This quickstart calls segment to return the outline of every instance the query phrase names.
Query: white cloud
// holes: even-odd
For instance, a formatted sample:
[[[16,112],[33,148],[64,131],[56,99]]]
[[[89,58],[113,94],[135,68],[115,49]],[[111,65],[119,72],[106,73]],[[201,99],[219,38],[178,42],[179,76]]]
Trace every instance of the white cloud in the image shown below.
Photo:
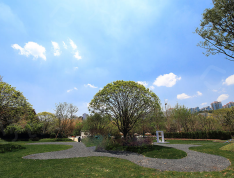
[[[161,76],[157,77],[153,84],[157,86],[162,86],[171,87],[175,85],[176,83],[176,81],[181,80],[181,77],[178,77],[174,74],[172,73],[168,73],[170,74],[159,75]]]
[[[63,45],[66,50],[67,48],[67,46],[63,40]]]
[[[188,94],[182,93],[182,94],[178,94],[177,97],[177,99],[181,99],[182,100],[183,99],[187,99],[192,97],[187,95]]]
[[[206,105],[208,103],[203,103],[200,105]]]
[[[203,94],[201,92],[197,91],[198,96],[201,96]]]
[[[70,40],[70,44],[73,49],[74,50],[78,49],[77,48],[76,44],[70,39],[68,40]]]
[[[220,95],[217,99],[217,101],[221,101],[225,100],[229,98],[229,95],[227,94],[224,94]]]
[[[89,107],[89,103],[87,103],[87,107]]]
[[[219,90],[212,90],[213,92],[217,92]]]
[[[138,81],[137,83],[142,85],[146,87],[148,84],[146,81]]]
[[[88,86],[92,88],[98,88],[93,85],[89,84],[88,84],[83,86],[87,87],[88,87]]]
[[[68,92],[68,93],[72,91],[72,89],[66,91]]]
[[[17,44],[13,44],[11,47],[15,49],[20,50],[20,55],[24,55],[28,57],[30,55],[32,55],[36,60],[39,57],[43,59],[44,60],[46,60],[45,51],[46,51],[44,47],[34,42],[29,42],[25,44],[24,48],[23,48]]]
[[[152,90],[156,87],[153,86],[148,87]]]
[[[74,88],[75,90],[79,90],[75,87]]]
[[[226,78],[225,82],[222,83],[228,85],[233,85],[234,83],[234,75],[229,76],[228,78]]]
[[[58,43],[51,41],[54,49],[54,56],[60,56],[61,52],[60,53],[60,48],[58,44]]]
[[[77,70],[78,68],[79,67],[74,67],[74,70]]]
[[[104,88],[99,88],[101,90]]]
[[[78,52],[79,51],[77,51],[74,56],[76,58],[79,60],[82,59],[81,55],[80,57]]]

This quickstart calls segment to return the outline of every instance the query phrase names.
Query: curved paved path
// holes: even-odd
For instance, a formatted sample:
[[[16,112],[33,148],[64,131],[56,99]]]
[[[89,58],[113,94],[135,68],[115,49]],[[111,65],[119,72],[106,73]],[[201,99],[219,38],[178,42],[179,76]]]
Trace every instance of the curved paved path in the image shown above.
[[[187,152],[187,157],[180,159],[168,159],[150,158],[136,153],[128,152],[106,151],[99,152],[95,151],[95,147],[86,147],[83,143],[79,142],[45,142],[43,143],[30,143],[33,144],[48,144],[67,145],[71,145],[74,147],[69,149],[60,151],[41,153],[29,155],[22,158],[27,159],[59,159],[79,157],[98,156],[114,157],[128,160],[138,165],[145,167],[158,169],[164,171],[168,171],[191,172],[214,171],[220,171],[226,168],[231,165],[230,161],[223,157],[189,150],[189,147],[200,146],[202,145],[173,144],[160,144],[154,143],[154,145],[158,145],[162,146],[171,147]]]

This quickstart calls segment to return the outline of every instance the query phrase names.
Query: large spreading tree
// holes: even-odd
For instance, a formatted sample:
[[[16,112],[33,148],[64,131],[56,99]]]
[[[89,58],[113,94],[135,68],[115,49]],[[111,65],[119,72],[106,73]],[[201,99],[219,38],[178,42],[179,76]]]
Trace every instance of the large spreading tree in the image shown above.
[[[107,84],[104,88],[97,93],[89,104],[89,110],[91,113],[100,112],[100,111],[110,116],[114,124],[118,127],[119,131],[123,133],[125,139],[130,130],[131,131],[138,120],[145,117],[156,108],[160,111],[161,107],[160,106],[160,101],[158,97],[155,93],[144,87],[144,86],[133,81],[115,81],[115,82]]]
[[[229,61],[234,61],[234,6],[234,1],[232,0],[212,0],[214,5],[215,6],[211,9],[205,9],[205,11],[203,14],[203,19],[200,24],[201,28],[200,29],[196,28],[196,33],[200,35],[205,41],[199,43],[198,46],[199,46],[207,50],[206,56],[209,56],[210,54],[214,55],[218,53],[221,53],[226,55],[226,59],[231,60]]]
[[[20,91],[18,91],[13,87],[5,82],[0,81],[0,123],[1,129],[4,129],[11,124],[14,123],[18,122],[21,117],[23,116],[27,116],[26,120],[33,120],[35,115],[35,112],[31,105],[23,95]]]

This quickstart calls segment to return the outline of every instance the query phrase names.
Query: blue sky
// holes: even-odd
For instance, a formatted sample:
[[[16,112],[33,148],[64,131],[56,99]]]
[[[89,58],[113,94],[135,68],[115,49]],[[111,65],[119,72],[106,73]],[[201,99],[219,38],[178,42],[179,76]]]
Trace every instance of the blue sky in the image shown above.
[[[159,98],[163,107],[165,99],[173,107],[177,104],[189,107],[201,107],[209,106],[214,101],[221,101],[223,105],[234,100],[234,73],[233,69],[234,63],[226,59],[224,55],[214,55],[207,57],[201,53],[206,51],[196,45],[203,39],[194,32],[200,24],[204,10],[213,7],[212,0],[163,0],[151,1],[127,0],[111,1],[107,0],[99,1],[83,1],[79,0],[69,1],[54,0],[46,1],[27,1],[23,0],[7,1],[0,0],[0,73],[4,80],[22,93],[33,106],[37,113],[45,111],[54,113],[55,104],[64,102],[71,103],[79,108],[78,116],[88,112],[87,105],[98,91],[110,82],[120,80],[140,82],[153,91]]]

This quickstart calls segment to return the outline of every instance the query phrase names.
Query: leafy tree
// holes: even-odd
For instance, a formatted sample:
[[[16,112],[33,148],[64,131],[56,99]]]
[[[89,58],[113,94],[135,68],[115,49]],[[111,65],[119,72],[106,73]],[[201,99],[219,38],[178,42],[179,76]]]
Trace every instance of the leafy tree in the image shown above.
[[[58,120],[57,134],[56,137],[56,139],[59,133],[63,135],[67,135],[72,134],[73,130],[71,130],[71,127],[74,121],[76,111],[77,112],[78,112],[78,108],[77,107],[72,105],[73,104],[67,104],[65,101],[64,103],[60,103],[57,105],[56,106],[56,114],[55,114]]]
[[[200,29],[196,28],[196,33],[202,37],[205,41],[201,42],[197,45],[207,50],[206,56],[209,56],[210,54],[214,55],[218,53],[221,53],[227,55],[226,59],[231,60],[229,61],[234,61],[234,42],[233,44],[234,36],[234,1],[232,0],[212,0],[214,5],[215,6],[211,9],[206,9],[204,13],[203,14],[203,20],[200,25],[201,27]]]
[[[92,115],[87,117],[87,122],[89,130],[91,135],[100,134],[100,135],[104,135],[108,134],[107,128],[110,121],[110,118],[109,117],[104,115],[103,117],[101,114],[95,113]]]
[[[4,82],[0,82],[0,126],[2,127],[1,129],[3,130],[9,125],[13,123],[17,123],[22,116],[26,117],[28,121],[29,120],[32,120],[35,116],[35,112],[32,107],[30,103],[27,102],[27,100],[20,91],[15,90],[15,88],[8,84]]]
[[[228,111],[224,117],[225,118],[223,124],[225,126],[229,128],[229,131],[233,131],[234,129],[234,107],[232,107],[230,111]]]
[[[50,125],[53,123],[54,123],[54,121],[56,118],[54,114],[49,112],[41,112],[37,114],[37,116],[40,121],[43,125],[42,132],[44,134],[49,132],[48,130]]]
[[[143,86],[133,81],[115,81],[115,82],[107,84],[104,88],[97,93],[89,104],[89,110],[93,113],[98,111],[102,111],[111,117],[114,124],[118,127],[119,131],[123,133],[125,139],[130,130],[131,130],[139,119],[147,115],[152,109],[156,108],[161,109],[160,105],[160,101],[156,94],[151,91]]]

